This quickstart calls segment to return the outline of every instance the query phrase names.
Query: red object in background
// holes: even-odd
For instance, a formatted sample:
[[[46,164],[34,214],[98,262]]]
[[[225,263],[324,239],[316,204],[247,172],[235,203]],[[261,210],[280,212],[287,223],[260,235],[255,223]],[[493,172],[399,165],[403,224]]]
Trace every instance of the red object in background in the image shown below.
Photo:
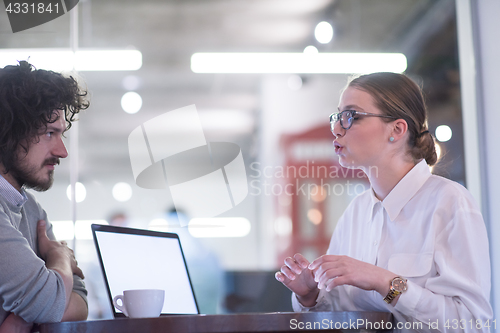
[[[281,184],[282,193],[276,199],[276,244],[278,252],[278,266],[282,265],[284,259],[297,253],[301,253],[311,260],[326,253],[334,227],[341,212],[335,212],[336,218],[332,218],[332,209],[328,209],[327,205],[340,201],[340,207],[347,200],[353,199],[342,197],[348,193],[335,190],[341,188],[345,190],[351,181],[355,179],[357,183],[368,184],[367,178],[362,171],[341,167],[335,154],[332,136],[329,125],[322,125],[298,134],[281,136],[281,144],[284,154],[283,177],[275,177],[275,180]]]

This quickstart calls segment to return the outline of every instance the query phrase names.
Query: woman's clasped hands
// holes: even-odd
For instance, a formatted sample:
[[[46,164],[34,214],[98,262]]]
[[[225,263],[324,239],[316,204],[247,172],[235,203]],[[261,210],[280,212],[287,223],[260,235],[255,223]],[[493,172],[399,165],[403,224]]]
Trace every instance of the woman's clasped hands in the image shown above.
[[[318,258],[311,263],[301,254],[296,254],[292,257],[285,258],[285,263],[275,275],[277,280],[281,282],[293,292],[296,294],[297,298],[302,305],[308,307],[314,306],[320,289],[324,289],[328,292],[340,285],[351,285],[366,290],[375,290],[384,296],[388,293],[390,287],[389,282],[397,275],[380,267],[346,256],[334,255],[324,255]]]

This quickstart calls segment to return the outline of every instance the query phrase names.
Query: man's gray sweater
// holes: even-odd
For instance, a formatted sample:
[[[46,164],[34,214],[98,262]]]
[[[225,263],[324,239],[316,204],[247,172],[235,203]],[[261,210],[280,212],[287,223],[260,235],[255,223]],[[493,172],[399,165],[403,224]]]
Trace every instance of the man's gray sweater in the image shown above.
[[[65,290],[62,278],[56,271],[47,269],[44,262],[39,256],[37,244],[37,222],[42,219],[47,222],[47,234],[50,239],[55,240],[51,225],[47,218],[46,213],[36,201],[32,194],[25,192],[28,199],[21,207],[13,205],[0,194],[0,326],[10,312],[22,317],[25,321],[39,323],[60,321],[65,311]],[[74,284],[73,291],[79,294],[86,301],[87,292],[83,282],[79,277],[74,276]]]

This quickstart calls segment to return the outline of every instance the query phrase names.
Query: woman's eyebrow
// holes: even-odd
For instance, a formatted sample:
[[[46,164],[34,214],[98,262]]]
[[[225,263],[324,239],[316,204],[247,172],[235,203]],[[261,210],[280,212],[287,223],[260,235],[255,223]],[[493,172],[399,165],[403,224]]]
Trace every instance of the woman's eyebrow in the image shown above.
[[[342,108],[345,110],[358,110],[363,111],[363,108],[359,107],[360,106],[353,104],[349,104],[351,105],[347,105]],[[338,106],[338,110],[340,111],[340,109]]]

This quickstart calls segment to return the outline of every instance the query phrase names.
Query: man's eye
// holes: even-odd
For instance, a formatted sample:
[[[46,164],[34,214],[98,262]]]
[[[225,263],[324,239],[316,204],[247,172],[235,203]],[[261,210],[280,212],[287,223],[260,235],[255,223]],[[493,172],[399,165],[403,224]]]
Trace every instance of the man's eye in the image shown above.
[[[52,136],[54,132],[47,132],[46,135],[47,137],[51,137]]]

